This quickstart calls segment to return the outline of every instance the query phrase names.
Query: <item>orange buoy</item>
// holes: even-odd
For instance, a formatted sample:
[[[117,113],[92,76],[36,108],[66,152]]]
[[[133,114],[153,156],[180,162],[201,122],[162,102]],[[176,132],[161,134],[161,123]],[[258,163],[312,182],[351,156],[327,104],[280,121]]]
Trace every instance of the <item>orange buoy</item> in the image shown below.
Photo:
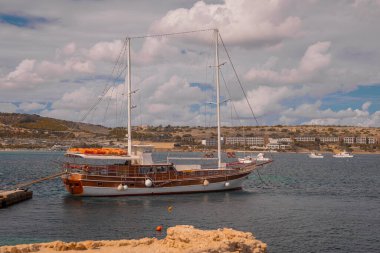
[[[157,232],[161,232],[162,230],[162,226],[157,226],[156,229]]]

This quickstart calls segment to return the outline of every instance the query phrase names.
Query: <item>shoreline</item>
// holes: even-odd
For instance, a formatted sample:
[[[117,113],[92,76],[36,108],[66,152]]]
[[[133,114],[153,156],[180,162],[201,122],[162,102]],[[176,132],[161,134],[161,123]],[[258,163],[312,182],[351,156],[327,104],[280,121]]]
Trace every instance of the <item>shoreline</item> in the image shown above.
[[[288,154],[307,154],[315,151],[311,150],[295,151],[280,151],[274,152],[259,150],[241,150],[227,149],[229,150],[224,152],[248,153],[258,153],[275,154],[279,153],[284,154],[290,153]],[[65,152],[64,150],[60,150],[40,149],[0,149],[0,153],[4,152],[53,152]],[[184,153],[205,152],[217,152],[217,150],[212,149],[205,151],[207,150],[191,150],[169,149],[171,150],[158,148],[157,147],[156,152],[175,152]],[[350,153],[358,155],[362,154],[371,155],[380,155],[380,151],[371,152],[365,151],[352,151],[354,152],[350,152]],[[334,154],[334,152],[324,151],[318,151],[318,153],[327,154]]]
[[[0,246],[0,253],[15,253],[30,252],[51,253],[59,251],[66,251],[71,252],[84,251],[90,253],[96,252],[99,253],[108,252],[112,253],[121,252],[129,253],[130,252],[141,253],[145,252],[168,253],[178,253],[182,252],[187,253],[216,252],[244,252],[267,253],[267,245],[261,241],[256,239],[252,233],[248,232],[243,232],[228,228],[213,230],[201,230],[188,225],[176,225],[178,226],[168,228],[166,237],[162,239],[152,238],[148,238],[125,240],[111,240],[71,242],[54,241],[45,243],[23,244],[11,246]]]

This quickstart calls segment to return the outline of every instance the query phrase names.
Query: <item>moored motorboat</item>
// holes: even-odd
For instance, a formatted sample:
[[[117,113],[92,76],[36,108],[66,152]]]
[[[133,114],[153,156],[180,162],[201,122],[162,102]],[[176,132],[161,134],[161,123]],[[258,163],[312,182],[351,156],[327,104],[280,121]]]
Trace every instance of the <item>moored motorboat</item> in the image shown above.
[[[270,161],[270,159],[266,157],[265,158],[263,153],[259,153],[255,159],[257,161]]]
[[[334,158],[351,158],[355,157],[351,154],[345,151],[341,152],[340,152],[333,155]]]
[[[320,159],[325,157],[320,153],[312,152],[308,155],[310,159],[311,158],[320,158]]]

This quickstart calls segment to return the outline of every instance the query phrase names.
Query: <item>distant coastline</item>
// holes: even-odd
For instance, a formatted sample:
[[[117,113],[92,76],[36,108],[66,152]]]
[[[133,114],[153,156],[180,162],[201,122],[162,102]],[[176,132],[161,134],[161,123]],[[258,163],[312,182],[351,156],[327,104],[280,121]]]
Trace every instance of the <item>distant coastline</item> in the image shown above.
[[[292,151],[286,150],[281,151],[277,152],[273,152],[264,150],[252,150],[232,149],[228,149],[228,150],[224,152],[248,153],[272,153],[277,154],[275,153],[292,154],[307,154],[311,152],[313,152],[313,150]],[[156,148],[154,152],[181,152],[185,153],[200,152],[217,152],[217,150],[215,149],[195,149],[191,150],[175,149],[160,148]],[[63,150],[39,149],[0,149],[0,152],[16,152],[14,153],[21,152],[66,152]],[[369,152],[367,151],[354,151],[350,153],[357,154],[365,154],[380,155],[380,151]],[[334,154],[334,152],[326,151],[318,151],[318,153],[327,154]]]

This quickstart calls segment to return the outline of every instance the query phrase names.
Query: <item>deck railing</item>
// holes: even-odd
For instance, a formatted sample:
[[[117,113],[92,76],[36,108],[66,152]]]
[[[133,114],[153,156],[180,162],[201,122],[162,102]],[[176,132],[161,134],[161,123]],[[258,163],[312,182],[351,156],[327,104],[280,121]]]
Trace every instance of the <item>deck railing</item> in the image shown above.
[[[84,174],[86,178],[91,176],[120,177],[121,181],[134,179],[134,180],[150,178],[154,181],[161,181],[179,179],[187,179],[192,178],[196,179],[218,177],[223,176],[227,177],[252,171],[255,165],[246,165],[239,163],[235,163],[227,164],[226,168],[220,169],[183,170],[179,171],[175,170],[173,166],[169,165],[158,165],[138,166],[152,170],[142,174],[138,171],[139,169],[133,166],[131,168],[127,165],[99,165],[77,164],[65,163],[63,167],[67,172]]]

